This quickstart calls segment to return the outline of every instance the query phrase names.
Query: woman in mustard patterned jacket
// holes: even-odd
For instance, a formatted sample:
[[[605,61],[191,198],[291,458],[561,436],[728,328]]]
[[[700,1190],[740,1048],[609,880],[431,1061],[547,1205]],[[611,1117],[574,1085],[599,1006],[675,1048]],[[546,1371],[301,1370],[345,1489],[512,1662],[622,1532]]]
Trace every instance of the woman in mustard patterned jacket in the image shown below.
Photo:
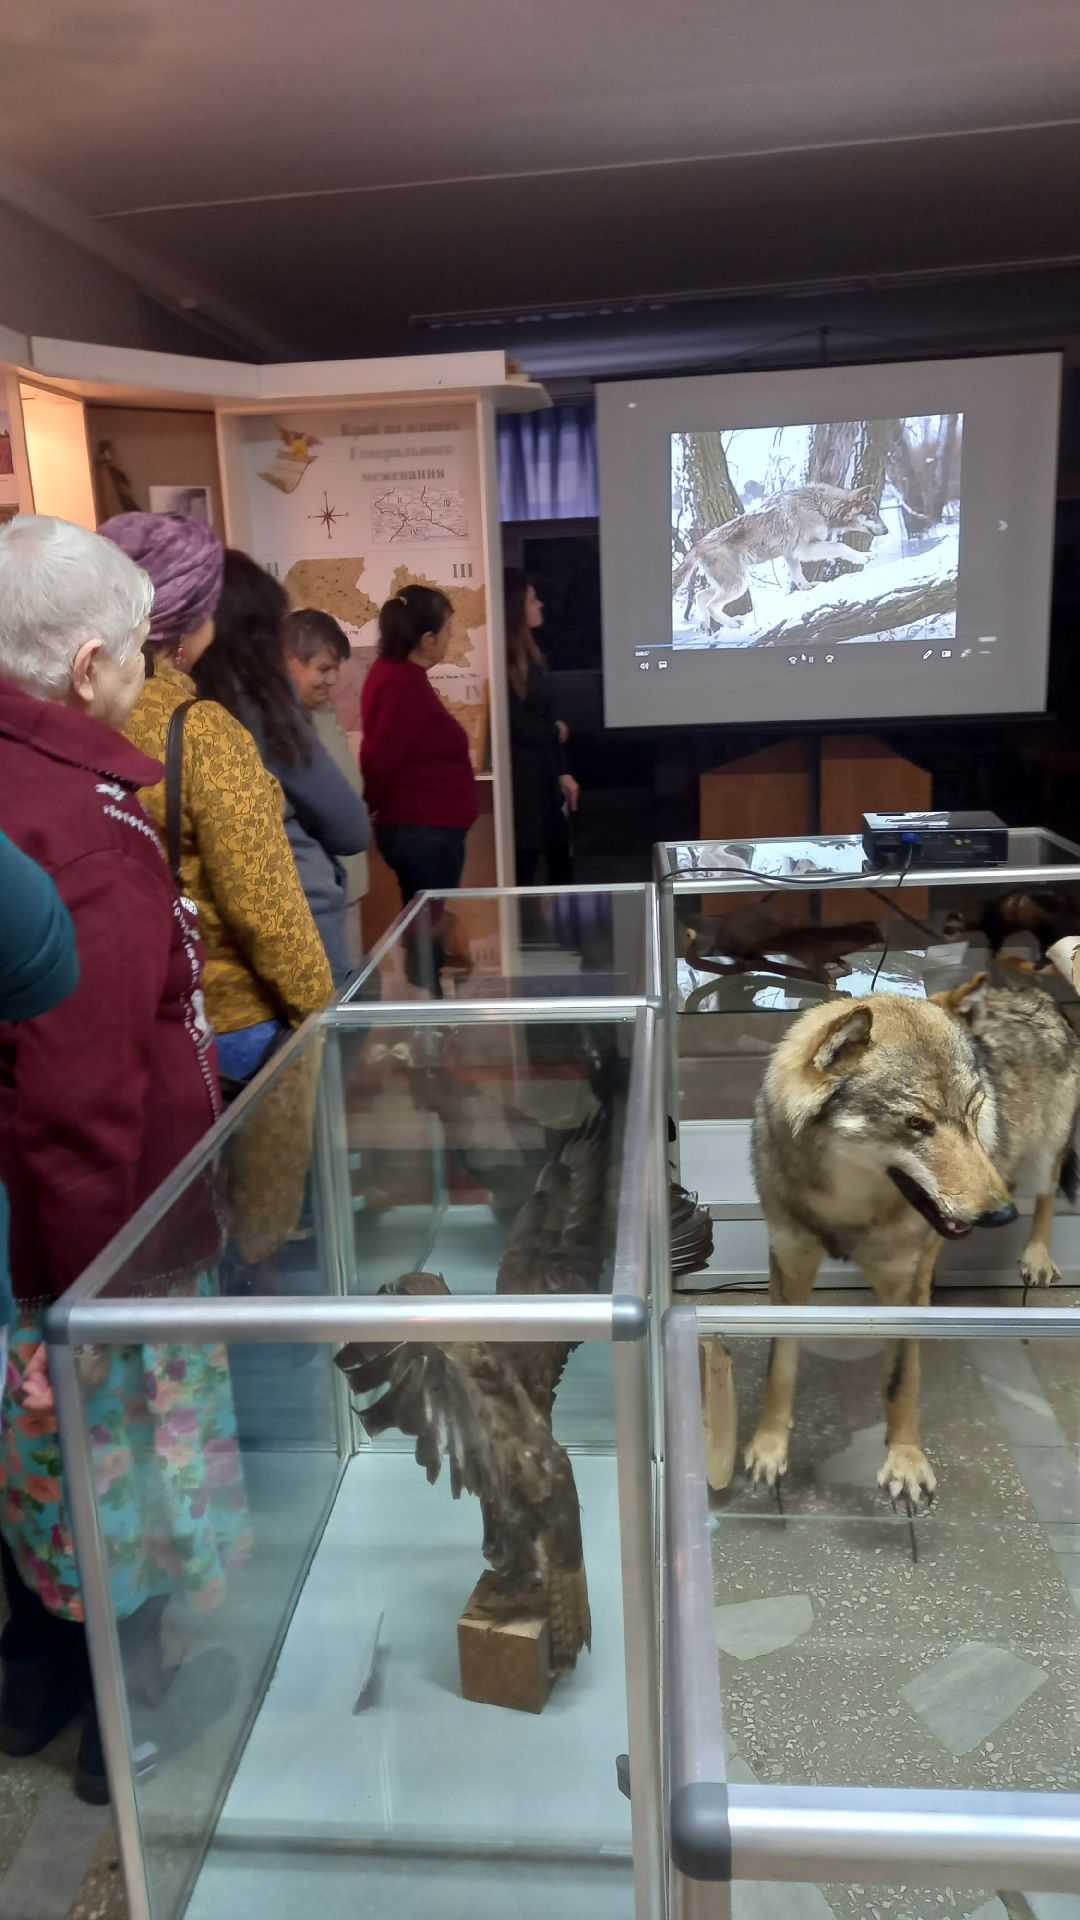
[[[195,903],[204,955],[204,990],[207,1012],[216,1032],[222,1075],[241,1082],[252,1077],[285,1025],[295,1027],[329,1000],[333,986],[321,941],[300,883],[284,826],[281,789],[264,768],[256,743],[246,729],[215,701],[198,701],[185,717],[183,743],[181,874],[184,893]],[[213,615],[221,591],[224,559],[222,544],[205,524],[177,515],[129,513],[109,519],[100,530],[147,571],[155,589],[148,646],[154,669],[125,732],[138,749],[163,762],[171,714],[197,693],[189,673],[213,639]],[[165,786],[160,784],[139,796],[165,843]]]

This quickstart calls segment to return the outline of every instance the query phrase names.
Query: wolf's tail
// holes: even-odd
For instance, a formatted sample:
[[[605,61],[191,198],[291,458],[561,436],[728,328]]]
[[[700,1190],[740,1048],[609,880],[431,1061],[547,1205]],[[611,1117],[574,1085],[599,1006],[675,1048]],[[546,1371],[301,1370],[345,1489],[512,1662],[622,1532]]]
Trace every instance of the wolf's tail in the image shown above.
[[[698,564],[698,552],[696,544],[688,552],[673,573],[672,582],[672,596],[677,593]]]
[[[1080,1160],[1074,1143],[1070,1143],[1063,1160],[1059,1183],[1060,1189],[1070,1203],[1075,1203],[1080,1187]]]

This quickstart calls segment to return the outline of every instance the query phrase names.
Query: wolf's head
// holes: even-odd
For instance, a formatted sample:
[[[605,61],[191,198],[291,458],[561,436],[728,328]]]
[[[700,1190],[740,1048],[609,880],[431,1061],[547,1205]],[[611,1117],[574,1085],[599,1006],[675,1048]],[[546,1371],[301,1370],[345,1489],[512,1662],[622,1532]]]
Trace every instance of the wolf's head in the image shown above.
[[[885,535],[888,530],[882,518],[872,488],[864,487],[853,491],[839,522],[844,530],[858,531],[877,536]]]
[[[889,994],[841,1006],[825,1004],[802,1015],[777,1049],[766,1073],[765,1100],[796,1135],[812,1130],[827,1134],[828,1162],[834,1185],[883,1174],[943,1238],[960,1238],[978,1224],[1003,1224],[1016,1216],[1008,1191],[991,1158],[997,1133],[993,1097],[980,1076],[970,1037],[963,1023],[932,1003]]]

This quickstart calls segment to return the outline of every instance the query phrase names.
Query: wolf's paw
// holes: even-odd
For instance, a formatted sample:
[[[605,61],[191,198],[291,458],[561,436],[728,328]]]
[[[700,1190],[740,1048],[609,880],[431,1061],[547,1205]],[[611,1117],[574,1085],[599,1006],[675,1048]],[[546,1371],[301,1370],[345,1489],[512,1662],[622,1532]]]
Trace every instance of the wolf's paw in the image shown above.
[[[925,1455],[919,1447],[900,1443],[889,1448],[885,1461],[877,1477],[879,1486],[885,1489],[894,1504],[906,1496],[913,1508],[928,1507],[932,1503],[936,1487],[936,1477]]]
[[[1021,1281],[1024,1287],[1050,1287],[1060,1282],[1062,1276],[1046,1246],[1033,1243],[1024,1250],[1019,1266]]]
[[[788,1434],[786,1430],[772,1430],[761,1428],[754,1436],[745,1451],[744,1458],[745,1465],[755,1487],[763,1482],[772,1489],[786,1472],[788,1461]]]

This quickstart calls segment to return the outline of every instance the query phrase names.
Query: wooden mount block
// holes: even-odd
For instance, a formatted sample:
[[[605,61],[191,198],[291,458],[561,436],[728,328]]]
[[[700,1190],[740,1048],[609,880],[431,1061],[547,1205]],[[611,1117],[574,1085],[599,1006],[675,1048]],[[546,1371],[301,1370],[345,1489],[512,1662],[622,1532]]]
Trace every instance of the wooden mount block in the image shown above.
[[[699,1364],[702,1396],[707,1483],[714,1492],[728,1487],[734,1473],[737,1429],[737,1402],[731,1354],[722,1340],[715,1336],[699,1341]]]
[[[534,1713],[541,1713],[552,1688],[548,1620],[539,1614],[501,1618],[492,1605],[493,1575],[484,1573],[473,1592],[458,1622],[459,1663],[463,1698],[474,1702]]]

